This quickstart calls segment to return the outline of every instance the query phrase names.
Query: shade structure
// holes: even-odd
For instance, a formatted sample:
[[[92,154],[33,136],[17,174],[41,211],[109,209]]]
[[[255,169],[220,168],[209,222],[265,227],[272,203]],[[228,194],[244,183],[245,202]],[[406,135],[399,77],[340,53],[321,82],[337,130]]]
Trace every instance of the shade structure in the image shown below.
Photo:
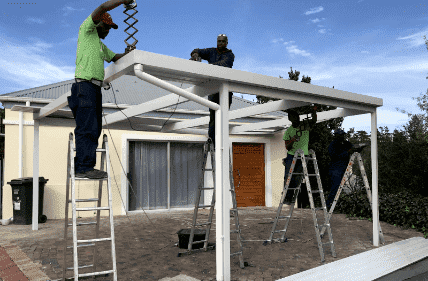
[[[170,94],[148,102],[130,107],[120,112],[106,115],[102,127],[112,125],[134,116],[175,105],[180,95],[179,103],[191,100],[215,110],[216,126],[216,155],[216,183],[221,183],[216,186],[217,223],[216,234],[217,251],[216,256],[217,280],[230,280],[230,258],[229,173],[229,136],[247,133],[251,131],[272,128],[291,126],[287,118],[230,127],[229,120],[257,115],[315,103],[338,107],[336,110],[318,113],[318,123],[329,119],[371,113],[372,161],[373,219],[373,246],[379,246],[379,233],[377,149],[377,107],[384,105],[382,99],[335,89],[218,66],[138,50],[134,50],[105,69],[104,86],[123,75],[131,75],[172,92]],[[37,214],[38,210],[39,144],[39,122],[44,118],[68,105],[67,97],[72,93],[68,92],[42,108],[23,106],[13,106],[12,111],[33,111],[34,127],[33,174],[33,230],[38,230]],[[229,112],[228,103],[228,91],[276,98],[280,100]],[[165,132],[170,132],[207,135],[207,131],[193,128],[209,123],[208,116],[195,119],[175,122],[163,126],[150,125]],[[220,92],[220,105],[210,102],[203,97]],[[186,89],[180,88],[166,81],[176,81],[195,85]]]

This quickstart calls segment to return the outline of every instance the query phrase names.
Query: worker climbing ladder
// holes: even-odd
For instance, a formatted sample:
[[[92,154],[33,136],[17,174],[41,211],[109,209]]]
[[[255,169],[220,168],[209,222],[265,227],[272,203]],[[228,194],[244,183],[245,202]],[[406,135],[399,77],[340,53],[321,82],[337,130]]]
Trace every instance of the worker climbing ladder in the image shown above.
[[[101,171],[104,171],[104,161],[106,161],[107,171],[107,178],[100,179],[78,178],[75,177],[74,162],[74,153],[76,150],[73,143],[73,135],[71,132],[69,138],[68,160],[67,171],[66,194],[65,219],[64,240],[64,256],[63,277],[65,281],[67,270],[74,270],[74,280],[78,280],[81,277],[104,275],[113,273],[113,280],[117,281],[117,274],[115,248],[114,229],[112,206],[112,199],[110,173],[110,165],[108,143],[106,134],[103,135],[103,143],[101,149],[96,148],[96,152],[101,152]],[[111,241],[111,250],[113,269],[111,270],[96,272],[96,265],[97,243],[102,241]],[[99,180],[99,187],[98,198],[76,199],[75,184],[77,180],[81,181],[95,180]],[[108,210],[110,219],[111,237],[103,238],[99,238],[100,214],[100,210]],[[93,261],[93,265],[79,265],[78,248],[83,247],[89,247],[94,245]],[[80,226],[86,227],[86,225],[96,225],[95,230],[95,239],[77,240],[77,227]],[[97,218],[96,222],[77,222],[76,211],[93,211],[97,211]],[[101,207],[103,181],[107,181],[108,203],[108,207]],[[66,252],[69,248],[73,249],[73,254],[74,266],[67,268],[66,263]],[[98,202],[96,207],[77,208],[76,202]],[[67,231],[69,226],[72,226],[73,242],[73,246],[67,246]],[[81,274],[78,273],[79,269],[86,268],[93,267],[94,272]],[[72,224],[68,223],[68,207],[71,202],[72,206]],[[71,200],[69,199],[70,187],[71,180]]]
[[[305,157],[303,150],[299,149],[295,153],[289,173],[286,182],[284,182],[284,186],[280,202],[269,239],[264,241],[264,245],[274,242],[286,242],[288,238],[284,238],[286,233],[289,222],[292,216],[295,201],[300,190],[302,181],[306,183],[307,190],[313,216],[315,231],[322,263],[325,259],[323,245],[331,245],[331,249],[333,257],[336,257],[332,234],[330,225],[327,219],[327,210],[320,176],[315,153],[312,149],[309,152],[309,157]],[[288,216],[280,216],[286,195],[288,190],[294,190],[294,194],[292,200],[290,208],[290,212]],[[298,187],[294,188],[289,188],[292,176],[298,176],[302,175],[305,177],[299,183]],[[320,230],[321,227],[326,227],[329,235],[329,242],[322,243],[321,239]],[[315,207],[312,195],[314,193],[319,193],[321,199],[322,207],[316,208]],[[316,210],[323,210],[324,212],[325,223],[321,225],[318,225],[318,220],[316,214]],[[318,185],[318,190],[311,190],[309,176],[316,176]],[[302,160],[303,173],[295,173],[294,168],[298,159]],[[312,160],[314,164],[315,174],[309,174],[308,171],[306,162]],[[285,228],[282,230],[276,230],[279,219],[286,219]],[[274,233],[282,233],[281,238],[273,239]]]
[[[197,193],[195,201],[195,206],[193,220],[189,240],[188,248],[187,252],[188,254],[192,252],[194,244],[204,243],[203,250],[207,251],[210,231],[212,224],[215,202],[215,160],[213,144],[211,138],[208,139],[204,146],[203,173]],[[241,236],[235,190],[233,178],[232,151],[231,147],[230,152],[229,170],[230,172],[230,190],[232,197],[232,204],[231,215],[235,220],[235,229],[230,231],[237,234],[237,240],[239,251],[231,254],[230,257],[239,255],[240,267],[244,268],[242,239]],[[197,224],[198,209],[205,208],[210,206],[210,214],[207,222]],[[212,201],[210,205],[200,205],[200,198],[203,190],[213,190]],[[195,228],[199,226],[206,226],[205,239],[200,241],[193,242],[195,230]],[[212,173],[214,183],[214,187],[204,187],[205,171],[211,171]],[[206,168],[208,153],[209,151],[211,155],[211,169]]]
[[[372,203],[371,192],[366,173],[364,167],[361,155],[357,152],[354,152],[350,159],[348,165],[341,182],[332,205],[327,216],[329,222],[337,201],[344,186],[346,181],[348,181],[348,183],[351,177],[352,173],[352,168],[355,158],[357,158],[359,166],[363,180],[370,206],[372,209]],[[379,222],[379,236],[382,244],[385,244],[384,236],[383,235],[380,224]],[[325,231],[324,227],[321,232],[321,237],[322,237]]]

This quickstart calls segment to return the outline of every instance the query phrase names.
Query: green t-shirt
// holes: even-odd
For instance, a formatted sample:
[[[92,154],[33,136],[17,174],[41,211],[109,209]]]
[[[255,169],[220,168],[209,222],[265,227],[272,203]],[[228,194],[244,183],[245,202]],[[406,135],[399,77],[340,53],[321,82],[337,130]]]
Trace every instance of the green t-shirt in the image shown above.
[[[96,29],[97,25],[93,22],[91,15],[89,15],[79,28],[79,32],[78,39],[76,57],[76,63],[75,78],[85,79],[87,80],[96,79],[102,81],[104,80],[104,60],[110,63],[116,54],[109,49],[101,42]]]
[[[308,154],[309,132],[308,130],[304,130],[303,132],[302,130],[302,136],[301,136],[299,141],[298,142],[294,142],[293,145],[292,149],[287,153],[293,155],[298,149],[302,149],[306,157]],[[289,140],[294,136],[297,134],[297,129],[292,126],[290,126],[286,131],[283,136],[283,140]]]

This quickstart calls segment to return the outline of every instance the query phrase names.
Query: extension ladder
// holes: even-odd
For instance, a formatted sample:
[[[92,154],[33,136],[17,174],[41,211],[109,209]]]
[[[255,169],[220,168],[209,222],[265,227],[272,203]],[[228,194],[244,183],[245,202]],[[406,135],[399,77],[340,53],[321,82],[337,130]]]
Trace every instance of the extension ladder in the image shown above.
[[[193,250],[191,245],[202,243],[204,244],[203,250],[207,251],[209,236],[212,223],[212,219],[214,211],[215,201],[215,160],[213,144],[211,138],[208,139],[204,146],[203,174],[197,193],[195,201],[195,206],[192,226],[189,241],[187,253],[189,253]],[[240,267],[244,268],[242,239],[241,236],[235,190],[233,178],[232,151],[231,147],[230,152],[229,170],[230,172],[230,189],[232,197],[232,208],[230,211],[235,220],[235,230],[231,230],[230,233],[236,233],[239,251],[235,253],[231,253],[230,256],[234,256],[239,255]],[[205,208],[210,206],[210,212],[208,222],[196,224],[198,209]],[[211,205],[199,205],[202,192],[202,190],[213,190],[212,200]],[[198,226],[206,226],[205,240],[193,242],[195,227]],[[204,187],[205,171],[211,171],[212,173],[214,183],[214,187]],[[208,151],[211,155],[211,169],[207,169],[206,166]]]
[[[65,281],[66,270],[74,270],[74,280],[78,280],[79,277],[102,275],[113,273],[113,277],[114,281],[117,281],[116,255],[115,251],[114,228],[112,206],[112,199],[110,173],[110,167],[108,143],[106,134],[103,135],[103,143],[101,149],[96,149],[97,152],[101,152],[101,171],[104,171],[104,162],[106,159],[108,178],[98,179],[99,183],[99,187],[98,198],[80,199],[75,199],[75,184],[76,180],[81,180],[86,181],[95,179],[84,178],[75,178],[74,161],[74,153],[76,150],[73,143],[73,134],[70,132],[69,141],[67,173],[65,217],[64,242],[64,256],[63,277]],[[102,241],[111,241],[112,257],[113,269],[111,270],[96,272],[96,260],[97,246],[96,242],[100,242]],[[110,217],[111,237],[103,238],[99,238],[100,212],[102,210],[108,210]],[[94,245],[93,264],[91,265],[85,265],[79,266],[78,261],[78,248],[83,247],[88,247]],[[83,226],[86,225],[96,225],[95,233],[96,233],[95,239],[79,240],[77,238],[77,226]],[[76,216],[76,211],[97,211],[97,222],[83,222],[77,223]],[[104,180],[107,180],[108,194],[108,207],[101,207],[102,188]],[[74,266],[67,268],[66,265],[66,251],[71,248],[73,249]],[[77,208],[76,205],[77,202],[98,202],[97,207],[93,207]],[[67,246],[67,230],[69,226],[72,226],[73,234],[73,246]],[[93,266],[94,272],[90,273],[79,274],[77,270],[84,268],[88,268]],[[68,204],[72,203],[72,223],[68,224]],[[72,200],[69,199],[70,181],[71,179],[71,190]]]
[[[371,192],[366,173],[364,167],[361,155],[357,152],[354,152],[349,161],[347,168],[337,192],[334,200],[328,213],[328,220],[326,221],[330,221],[334,208],[336,205],[336,203],[340,196],[340,194],[345,184],[345,180],[349,182],[349,180],[352,174],[352,168],[354,161],[355,157],[357,157],[362,177],[363,177],[364,185],[366,189],[367,194],[371,209],[372,207],[373,209],[372,205]],[[381,227],[379,222],[379,236],[382,244],[385,244],[385,242]],[[321,232],[321,237],[322,237],[325,231],[325,227],[324,227]]]
[[[275,242],[286,242],[287,238],[284,239],[287,228],[293,212],[295,201],[300,190],[301,183],[305,181],[307,189],[311,207],[318,246],[322,263],[325,260],[323,246],[329,244],[330,244],[333,257],[337,257],[336,256],[331,229],[327,216],[327,210],[320,176],[315,154],[313,150],[309,151],[309,157],[305,157],[303,150],[299,149],[295,153],[291,167],[286,182],[284,182],[284,187],[278,209],[270,236],[268,240],[264,241],[264,245],[274,242],[273,237],[274,233],[282,233],[281,238],[275,240]],[[290,208],[290,212],[288,216],[280,216],[286,195],[288,190],[294,190],[294,193]],[[293,175],[304,175],[297,188],[288,188]],[[322,243],[321,239],[320,230],[321,227],[327,227],[330,242]],[[312,193],[319,193],[321,198],[322,207],[315,208]],[[316,215],[316,210],[323,210],[324,212],[325,223],[321,225],[318,225],[318,221]],[[311,190],[309,179],[309,176],[316,176],[319,190]],[[293,173],[296,162],[299,158],[302,161],[303,173]],[[308,174],[307,163],[305,163],[310,160],[314,161],[315,174]],[[276,230],[279,219],[286,219],[285,229],[281,230]]]

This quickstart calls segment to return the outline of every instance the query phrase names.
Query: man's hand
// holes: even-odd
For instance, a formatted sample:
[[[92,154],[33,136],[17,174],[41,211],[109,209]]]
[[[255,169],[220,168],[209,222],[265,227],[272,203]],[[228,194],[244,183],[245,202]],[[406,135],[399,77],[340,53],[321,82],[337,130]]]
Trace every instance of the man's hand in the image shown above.
[[[137,49],[136,48],[135,46],[131,45],[130,45],[126,47],[125,50],[125,54],[127,54],[133,50]]]
[[[198,61],[200,57],[199,57],[198,53],[194,52],[196,53],[193,53],[191,59],[190,60]]]
[[[135,8],[137,4],[136,4],[135,0],[125,0],[124,7],[126,9],[131,9]]]

